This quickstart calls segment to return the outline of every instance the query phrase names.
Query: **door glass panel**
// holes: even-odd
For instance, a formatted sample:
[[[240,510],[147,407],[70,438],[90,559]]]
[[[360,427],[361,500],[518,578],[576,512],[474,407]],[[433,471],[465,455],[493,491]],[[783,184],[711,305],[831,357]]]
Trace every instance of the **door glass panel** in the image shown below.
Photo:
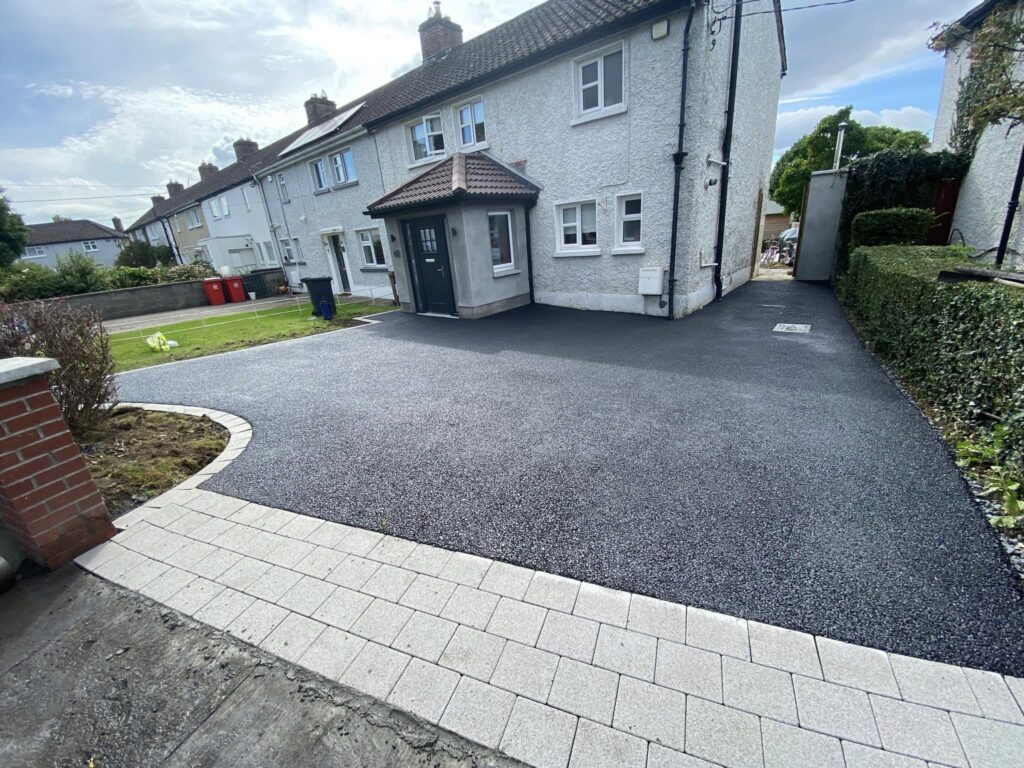
[[[426,254],[432,254],[437,253],[437,247],[436,236],[434,228],[423,228],[419,230],[420,242],[420,251]]]
[[[604,106],[606,107],[623,102],[623,69],[622,52],[618,51],[604,57]]]

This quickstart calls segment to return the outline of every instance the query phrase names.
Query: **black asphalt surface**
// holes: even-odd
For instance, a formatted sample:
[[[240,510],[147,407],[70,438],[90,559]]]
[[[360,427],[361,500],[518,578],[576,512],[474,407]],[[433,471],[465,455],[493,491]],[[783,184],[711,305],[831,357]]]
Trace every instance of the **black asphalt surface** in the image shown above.
[[[203,487],[258,502],[641,593],[892,651],[1024,675],[1024,604],[1002,550],[935,430],[862,347],[828,288],[789,282],[754,282],[682,321],[534,306],[471,322],[389,313],[376,325],[121,375],[121,399],[209,406],[240,415],[253,424],[254,439],[242,456]],[[809,335],[772,333],[777,322],[812,324]]]

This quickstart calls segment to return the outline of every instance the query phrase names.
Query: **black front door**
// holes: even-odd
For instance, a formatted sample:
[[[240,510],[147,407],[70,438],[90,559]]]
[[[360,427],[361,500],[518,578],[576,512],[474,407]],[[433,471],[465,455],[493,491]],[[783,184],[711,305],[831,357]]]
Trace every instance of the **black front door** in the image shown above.
[[[344,251],[344,245],[338,234],[331,234],[330,239],[331,247],[335,257],[341,280],[343,293],[350,293],[350,285],[345,264]]]
[[[426,312],[451,315],[456,313],[445,227],[445,217],[431,217],[412,220],[407,223],[412,257],[419,280],[421,300],[419,310]]]

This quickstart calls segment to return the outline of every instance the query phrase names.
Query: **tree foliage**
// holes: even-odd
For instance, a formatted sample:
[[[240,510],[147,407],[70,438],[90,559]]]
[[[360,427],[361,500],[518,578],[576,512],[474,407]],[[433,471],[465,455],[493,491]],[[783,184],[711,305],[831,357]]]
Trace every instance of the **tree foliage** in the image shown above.
[[[21,216],[11,209],[8,201],[0,188],[0,268],[7,267],[22,255],[28,241],[28,230],[25,226]]]
[[[864,126],[851,118],[852,108],[848,106],[822,119],[811,133],[804,136],[791,146],[777,162],[772,172],[769,188],[770,197],[785,208],[787,213],[799,213],[805,188],[813,172],[832,168],[840,123],[848,123],[843,148],[842,163],[887,149],[914,150],[922,149],[929,144],[928,136],[918,131],[908,131],[888,126]]]
[[[116,267],[145,267],[170,266],[175,264],[175,258],[172,250],[169,246],[163,245],[154,246],[148,243],[132,240],[123,246],[115,262]]]

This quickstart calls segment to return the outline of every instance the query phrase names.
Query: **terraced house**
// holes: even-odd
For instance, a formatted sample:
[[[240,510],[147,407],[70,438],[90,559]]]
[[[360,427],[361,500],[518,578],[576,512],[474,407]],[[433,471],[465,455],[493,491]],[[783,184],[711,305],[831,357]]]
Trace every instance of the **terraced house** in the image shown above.
[[[259,175],[271,222],[291,283],[305,275],[330,274],[339,293],[388,294],[387,271],[393,269],[403,310],[476,318],[533,301],[569,307],[676,316],[692,311],[748,280],[770,165],[780,81],[786,66],[780,2],[736,3],[720,13],[705,2],[551,0],[465,43],[460,26],[442,13],[438,2],[419,28],[424,63],[380,88],[339,107],[321,95],[306,102],[308,125]]]

